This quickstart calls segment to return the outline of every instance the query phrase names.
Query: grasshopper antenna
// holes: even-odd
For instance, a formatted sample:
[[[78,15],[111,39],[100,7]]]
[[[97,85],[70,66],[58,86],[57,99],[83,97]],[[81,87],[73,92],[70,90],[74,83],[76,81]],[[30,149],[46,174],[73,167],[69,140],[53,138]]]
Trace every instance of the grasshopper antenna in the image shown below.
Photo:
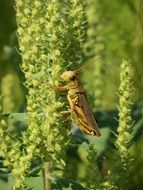
[[[94,59],[90,60],[88,60],[90,61],[79,68],[80,69],[75,70],[75,72],[77,72],[83,69],[89,65],[90,64],[96,61],[101,58],[100,56],[96,56]]]

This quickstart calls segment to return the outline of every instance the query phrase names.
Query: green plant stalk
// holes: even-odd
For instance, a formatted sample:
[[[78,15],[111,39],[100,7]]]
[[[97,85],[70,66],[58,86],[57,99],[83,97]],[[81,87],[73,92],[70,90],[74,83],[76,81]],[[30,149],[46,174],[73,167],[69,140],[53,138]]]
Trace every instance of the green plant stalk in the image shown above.
[[[96,146],[93,144],[89,144],[88,147],[88,154],[87,158],[89,163],[87,169],[87,176],[86,185],[86,189],[90,190],[95,189],[97,189],[99,186],[98,179],[99,181],[98,171],[96,161],[96,157],[97,153],[96,150]]]
[[[0,109],[0,155],[3,159],[3,165],[11,170],[14,176],[20,175],[18,170],[15,169],[18,168],[19,168],[19,163],[21,155],[20,152],[20,148],[21,144],[17,138],[17,135],[15,134],[13,129],[14,129],[13,125],[7,118],[7,122],[6,119],[4,116],[5,113],[12,113],[15,109],[16,111],[16,104],[14,100],[15,97],[13,97],[14,87],[14,76],[10,74],[7,74],[2,80],[1,88],[2,94],[0,104],[1,102]]]
[[[117,188],[114,184],[114,181],[112,181],[111,176],[111,172],[109,169],[106,177],[105,175],[104,179],[101,173],[100,173],[98,168],[97,165],[97,156],[96,145],[92,144],[89,144],[88,156],[87,158],[89,163],[87,169],[86,187],[86,189],[92,190],[96,189],[109,190],[117,190]],[[101,182],[101,178],[103,178],[102,180]]]
[[[16,165],[15,160],[19,160],[20,156],[19,147],[20,149],[20,143],[16,142],[14,137],[10,137],[10,132],[8,128],[7,124],[4,120],[0,118],[0,155],[3,159],[4,157],[3,165],[6,167],[10,167],[8,168],[13,169],[13,167],[15,163]]]
[[[6,121],[0,117],[0,157],[4,158],[3,159],[3,166],[8,168],[13,171],[12,172],[14,176],[21,175],[17,172],[19,172],[18,167],[19,169],[19,163],[21,155],[20,150],[21,143],[17,140],[15,135],[13,135],[12,131],[11,131],[9,126],[8,126]],[[0,107],[0,112],[2,112],[1,108]],[[24,188],[24,183],[23,186],[22,184],[23,188]]]
[[[128,146],[128,142],[130,138],[132,126],[131,112],[131,108],[132,104],[131,97],[133,89],[132,83],[131,80],[131,67],[129,61],[126,61],[124,60],[121,65],[120,81],[119,92],[119,104],[118,108],[119,112],[119,118],[118,137],[116,141],[116,144],[120,152],[120,155],[123,161],[127,159],[128,159],[128,153],[129,155]]]
[[[65,36],[64,43],[66,48],[64,50],[64,58],[66,62],[67,60],[67,65],[70,65],[68,69],[75,70],[75,68],[78,68],[79,69],[81,65],[84,60],[84,56],[83,45],[85,43],[86,37],[86,31],[87,21],[85,9],[86,7],[86,0],[68,0],[68,6],[66,0],[64,0],[64,7],[66,7],[67,15],[65,11],[65,16],[66,16],[64,20],[64,24],[67,25],[67,32]]]
[[[88,23],[87,38],[84,48],[85,53],[89,59],[96,57],[98,55],[102,56],[100,57],[102,58],[92,63],[92,67],[93,77],[95,78],[94,83],[95,92],[94,93],[94,101],[95,105],[97,108],[101,108],[102,106],[102,102],[103,96],[102,98],[103,90],[103,73],[102,71],[104,67],[103,61],[103,50],[104,52],[103,36],[102,32],[103,28],[101,19],[100,6],[98,0],[89,0],[87,3],[87,19]]]
[[[100,184],[100,188],[104,190],[116,190],[119,188],[115,185],[114,174],[113,175],[111,170],[108,170],[107,176],[105,178],[104,176],[104,181]]]
[[[102,25],[100,21],[100,15],[99,4],[98,0],[90,0],[88,1],[87,2],[87,23],[88,27],[87,32],[87,37],[86,42],[84,45],[84,52],[88,59],[94,59],[97,55],[102,56],[104,47],[103,43],[99,41],[103,41],[102,36]],[[93,62],[91,66],[94,79],[95,79],[94,82],[93,86],[95,90],[94,93],[94,104],[97,109],[99,109],[102,107],[103,81],[103,77],[102,70],[104,66],[102,60],[104,58],[100,57],[102,58]],[[88,158],[88,162],[89,162],[87,174],[90,177],[87,177],[87,181],[86,188],[90,190],[91,189],[98,189],[103,188],[103,186],[101,187],[99,183],[99,173],[97,168],[96,157],[97,153],[96,150],[96,146],[92,145],[89,145]]]
[[[132,126],[133,124],[131,117],[131,113],[132,103],[131,97],[133,90],[133,86],[131,80],[131,65],[129,61],[123,60],[122,64],[121,65],[120,79],[119,94],[119,104],[118,108],[119,112],[119,126],[117,132],[118,130],[118,136],[115,144],[116,144],[117,147],[119,152],[120,162],[122,171],[121,171],[123,176],[122,177],[124,176],[124,180],[121,180],[121,187],[123,184],[123,186],[127,184],[130,167],[130,166],[132,162],[132,158],[129,151],[129,141],[131,137]]]
[[[23,61],[22,68],[25,74],[25,78],[28,79],[40,71],[46,71],[42,79],[53,82],[56,86],[58,84],[59,74],[61,70],[60,63],[63,63],[61,56],[61,50],[58,43],[57,30],[62,28],[58,24],[58,20],[60,16],[59,11],[59,3],[52,2],[31,1],[30,4],[28,2],[16,1],[17,18],[18,28],[18,35],[19,43]],[[34,157],[40,155],[43,159],[45,161],[50,158],[53,162],[58,162],[57,155],[62,150],[59,144],[67,144],[65,143],[61,143],[64,139],[63,135],[56,136],[60,131],[58,114],[57,110],[60,110],[63,105],[61,102],[56,99],[56,93],[53,88],[48,87],[42,80],[34,79],[27,84],[28,91],[27,102],[27,112],[30,114],[28,119],[29,125],[27,131],[23,136],[23,142],[26,147],[26,155],[21,156],[21,162],[24,166],[21,172],[21,176],[25,174],[29,169],[30,163]],[[45,113],[39,117],[38,112]],[[52,149],[52,154],[50,155],[49,153]],[[17,189],[21,187],[16,186]],[[45,29],[43,32],[43,27]]]
[[[134,82],[136,86],[137,86],[136,91],[140,97],[141,94],[142,96],[143,89],[142,84],[143,80],[142,75],[142,64],[139,64],[142,62],[143,56],[141,52],[142,52],[143,42],[142,38],[143,34],[143,18],[142,20],[143,16],[143,7],[142,2],[141,0],[137,0],[135,3],[136,7],[135,5],[136,11],[136,20],[134,36],[133,46],[134,48],[134,55],[133,53],[134,59],[134,68],[136,73],[135,76],[135,82]]]
[[[15,107],[15,105],[14,100],[12,95],[13,93],[14,82],[14,78],[13,75],[10,74],[6,75],[6,76],[2,78],[1,88],[2,94],[2,99],[1,101],[2,105],[2,109],[4,113],[12,113],[14,111]]]
[[[118,136],[116,140],[115,145],[117,146],[119,153],[117,156],[115,153],[116,162],[116,166],[115,164],[110,166],[110,169],[102,184],[102,188],[111,190],[118,189],[127,189],[128,187],[129,174],[130,166],[132,162],[132,159],[129,150],[129,143],[131,136],[132,125],[131,112],[131,108],[132,104],[131,99],[133,88],[131,80],[131,65],[129,61],[123,60],[122,64],[121,65],[120,76],[119,97],[119,106],[118,104],[119,115],[118,113],[119,119]],[[115,162],[115,160],[112,161]]]
[[[40,0],[25,2],[17,0],[16,3],[16,10],[18,29],[17,30],[20,48],[22,55],[22,68],[25,75],[27,88],[28,88],[27,103],[27,111],[29,115],[28,121],[29,125],[27,130],[23,137],[23,142],[26,148],[26,154],[21,157],[20,165],[23,164],[20,168],[20,176],[16,176],[16,180],[15,189],[19,189],[24,182],[27,172],[30,168],[30,164],[34,156],[41,157],[45,162],[49,161],[51,169],[56,164],[60,164],[64,165],[63,159],[65,146],[68,144],[68,130],[64,127],[69,126],[69,121],[66,120],[59,116],[59,112],[65,109],[65,97],[63,100],[57,93],[54,88],[47,85],[43,80],[50,82],[55,85],[59,85],[59,76],[64,70],[66,65],[73,63],[79,65],[81,61],[82,53],[81,47],[84,30],[80,25],[82,26],[83,19],[82,17],[84,8],[82,1],[69,1],[69,3],[56,1],[54,0],[41,2]],[[39,79],[27,80],[42,70],[45,75]],[[65,5],[66,11],[62,11],[61,12],[62,5]],[[38,113],[43,113],[40,117]],[[79,12],[78,17],[75,13]],[[73,53],[75,53],[71,56],[67,56]],[[69,11],[68,16],[66,10]]]

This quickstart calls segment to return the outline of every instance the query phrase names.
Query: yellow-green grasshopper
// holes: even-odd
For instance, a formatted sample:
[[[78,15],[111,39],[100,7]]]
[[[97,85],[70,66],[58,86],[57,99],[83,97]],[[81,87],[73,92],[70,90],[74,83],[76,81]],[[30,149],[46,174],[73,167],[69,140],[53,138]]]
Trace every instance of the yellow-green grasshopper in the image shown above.
[[[79,79],[79,72],[75,71],[65,71],[61,76],[60,75],[61,79],[67,83],[65,86],[60,86],[55,88],[59,91],[67,91],[67,98],[71,109],[72,115],[72,121],[85,133],[89,135],[96,136],[100,136],[101,134],[98,127],[97,123],[87,103],[84,93],[84,89],[82,85],[80,84]]]

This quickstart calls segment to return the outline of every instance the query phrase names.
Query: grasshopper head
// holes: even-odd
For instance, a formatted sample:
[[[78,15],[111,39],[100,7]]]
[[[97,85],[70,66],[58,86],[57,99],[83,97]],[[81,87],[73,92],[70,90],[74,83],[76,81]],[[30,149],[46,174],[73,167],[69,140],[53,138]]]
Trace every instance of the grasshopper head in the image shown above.
[[[62,79],[67,82],[77,79],[79,75],[79,73],[75,71],[65,71],[65,73],[64,71],[62,75],[60,75],[61,79]]]

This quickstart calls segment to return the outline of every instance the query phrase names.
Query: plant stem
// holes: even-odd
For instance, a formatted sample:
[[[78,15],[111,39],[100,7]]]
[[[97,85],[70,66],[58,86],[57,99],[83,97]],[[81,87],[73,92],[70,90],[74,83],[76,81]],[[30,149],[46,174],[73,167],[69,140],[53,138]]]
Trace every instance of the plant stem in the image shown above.
[[[45,162],[43,171],[44,185],[44,190],[51,190],[51,183],[50,179],[52,172],[52,168],[51,168],[49,163],[47,162]]]

